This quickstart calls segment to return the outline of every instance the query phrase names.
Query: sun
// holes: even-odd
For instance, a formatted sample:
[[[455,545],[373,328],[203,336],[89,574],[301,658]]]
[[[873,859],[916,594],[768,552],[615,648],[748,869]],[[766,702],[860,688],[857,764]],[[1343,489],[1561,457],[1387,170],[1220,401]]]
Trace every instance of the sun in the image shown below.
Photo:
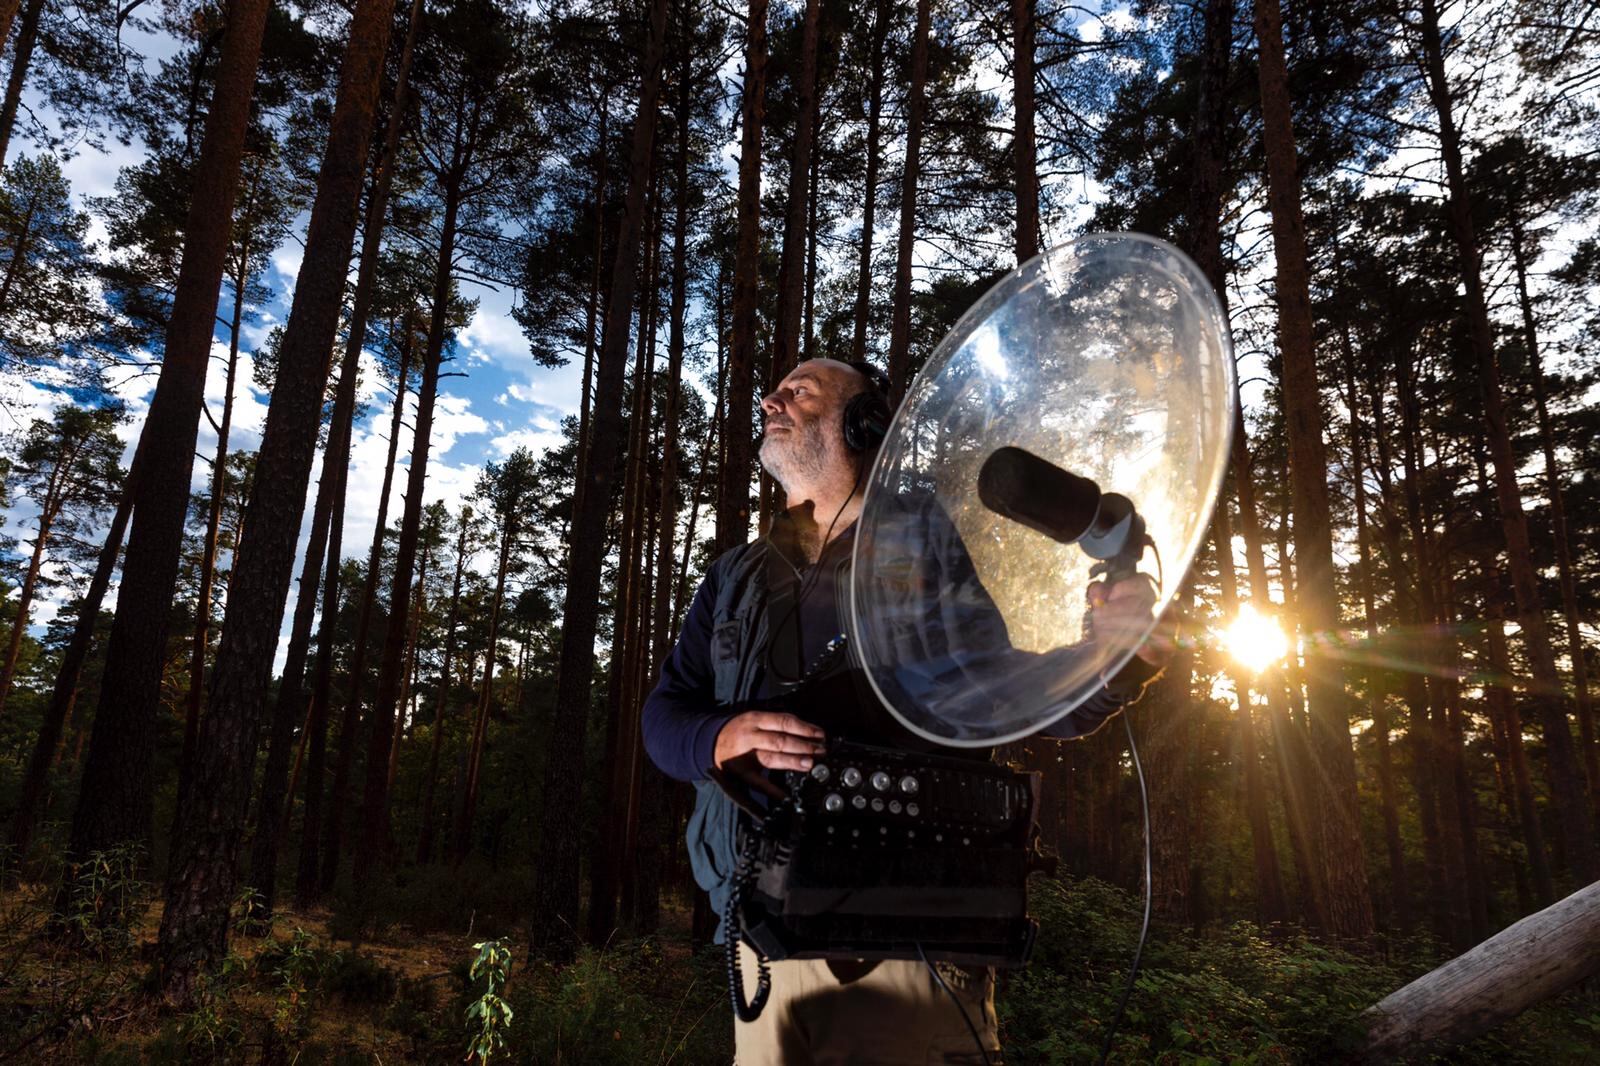
[[[1276,620],[1260,613],[1248,603],[1241,606],[1235,619],[1224,632],[1224,641],[1228,651],[1236,661],[1254,673],[1258,673],[1285,658],[1289,650],[1288,639]]]

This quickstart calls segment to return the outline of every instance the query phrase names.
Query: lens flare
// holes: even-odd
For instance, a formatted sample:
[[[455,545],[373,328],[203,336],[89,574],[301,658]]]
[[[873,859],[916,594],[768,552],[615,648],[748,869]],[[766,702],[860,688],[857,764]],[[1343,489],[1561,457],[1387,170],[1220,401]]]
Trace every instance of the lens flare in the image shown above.
[[[1241,606],[1235,619],[1223,633],[1227,649],[1234,659],[1254,673],[1258,673],[1285,658],[1289,650],[1288,639],[1276,620],[1260,613],[1248,603]]]

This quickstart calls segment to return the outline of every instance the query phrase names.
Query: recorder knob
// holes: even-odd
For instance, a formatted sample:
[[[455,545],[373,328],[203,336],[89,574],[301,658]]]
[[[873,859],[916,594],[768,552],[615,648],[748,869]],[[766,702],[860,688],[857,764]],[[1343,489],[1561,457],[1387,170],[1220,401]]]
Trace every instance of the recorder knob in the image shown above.
[[[837,793],[829,793],[824,800],[824,807],[827,812],[832,813],[836,813],[842,810],[844,805],[843,798]]]
[[[841,776],[841,782],[847,788],[854,788],[860,785],[862,778],[861,772],[856,767],[847,767],[843,772]]]
[[[919,791],[919,781],[913,776],[908,774],[902,778],[899,784],[901,791],[911,796]]]
[[[827,764],[817,763],[811,771],[811,777],[819,783],[825,783],[831,778],[831,772]]]
[[[880,770],[873,773],[871,780],[872,787],[877,791],[882,792],[888,791],[891,785],[892,780],[887,772]]]

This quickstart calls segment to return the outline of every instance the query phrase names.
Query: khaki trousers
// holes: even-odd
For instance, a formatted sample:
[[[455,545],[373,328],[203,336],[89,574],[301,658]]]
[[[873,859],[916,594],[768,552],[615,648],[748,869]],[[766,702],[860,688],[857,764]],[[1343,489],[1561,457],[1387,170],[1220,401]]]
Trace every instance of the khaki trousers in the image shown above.
[[[754,1023],[735,1022],[736,1066],[923,1066],[927,1064],[981,1064],[984,1060],[955,1003],[920,961],[846,962],[818,960],[790,960],[771,964],[771,993],[765,1009]],[[1000,1063],[993,971],[934,963],[984,1043],[991,1063]],[[755,993],[757,969],[755,953],[742,942],[739,951],[746,998]]]

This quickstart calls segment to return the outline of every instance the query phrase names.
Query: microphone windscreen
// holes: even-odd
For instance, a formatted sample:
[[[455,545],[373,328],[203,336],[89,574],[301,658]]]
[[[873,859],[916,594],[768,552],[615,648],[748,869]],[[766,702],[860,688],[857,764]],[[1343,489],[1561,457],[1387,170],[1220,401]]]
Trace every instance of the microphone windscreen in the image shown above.
[[[991,453],[979,471],[978,488],[980,499],[988,509],[1065,544],[1074,543],[1089,530],[1097,515],[1101,493],[1095,482],[1071,473],[1025,450],[1012,446],[1004,446]]]

